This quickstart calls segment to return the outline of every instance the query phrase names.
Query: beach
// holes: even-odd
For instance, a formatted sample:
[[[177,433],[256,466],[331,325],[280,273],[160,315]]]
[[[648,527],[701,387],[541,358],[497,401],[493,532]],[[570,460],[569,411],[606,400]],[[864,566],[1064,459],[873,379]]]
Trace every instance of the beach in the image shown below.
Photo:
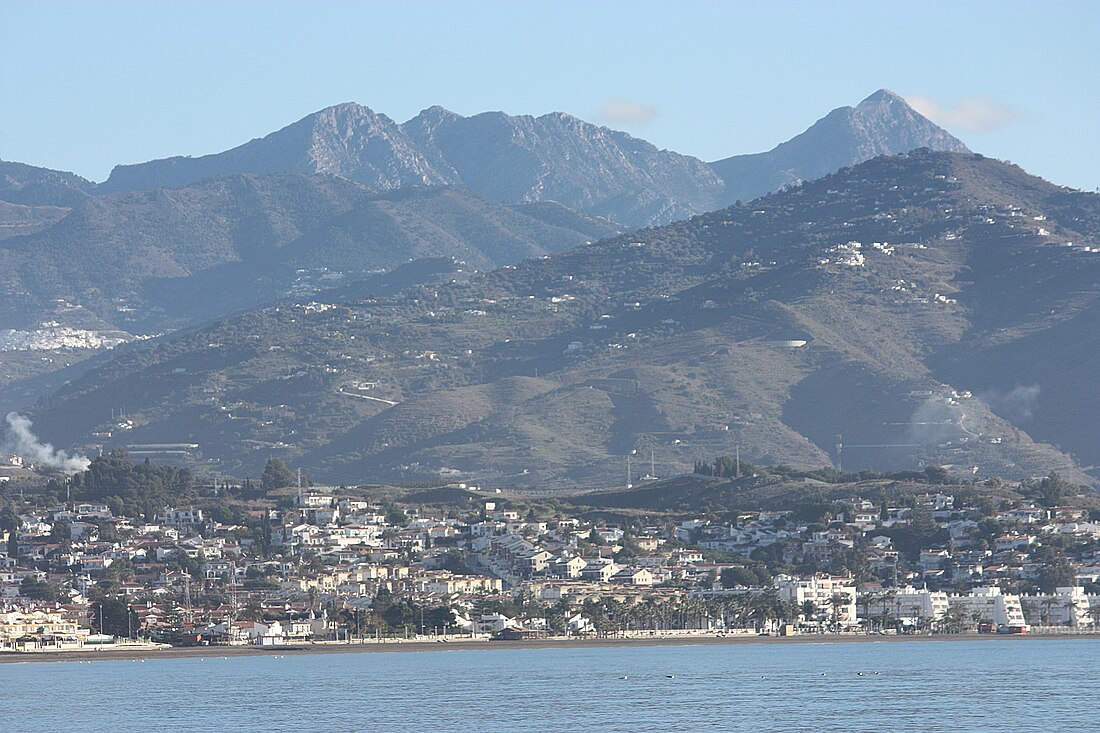
[[[788,636],[738,634],[721,636],[715,634],[638,636],[623,638],[570,638],[556,637],[510,641],[463,637],[353,642],[319,642],[264,646],[251,645],[174,647],[109,647],[17,652],[11,651],[0,652],[0,663],[55,662],[83,662],[110,660],[230,657],[397,652],[432,652],[466,650],[593,648],[623,648],[665,646],[695,646],[892,643],[944,642],[1010,640],[1017,641],[1064,639],[1100,639],[1100,634],[1076,633],[1008,635],[963,633],[959,634],[914,634],[892,635],[860,634],[803,634]]]

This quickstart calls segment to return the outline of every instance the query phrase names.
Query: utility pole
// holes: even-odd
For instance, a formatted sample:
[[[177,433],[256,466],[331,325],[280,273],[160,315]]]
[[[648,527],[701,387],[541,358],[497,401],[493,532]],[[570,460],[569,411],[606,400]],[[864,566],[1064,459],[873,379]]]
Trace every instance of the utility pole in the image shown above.
[[[835,468],[838,472],[842,472],[842,450],[843,448],[842,435],[838,433],[835,439]]]
[[[189,622],[193,619],[191,595],[190,590],[190,574],[184,571],[184,601],[187,618]]]
[[[233,626],[237,618],[238,606],[238,597],[236,571],[235,565],[231,569],[230,586],[230,636],[233,632]]]

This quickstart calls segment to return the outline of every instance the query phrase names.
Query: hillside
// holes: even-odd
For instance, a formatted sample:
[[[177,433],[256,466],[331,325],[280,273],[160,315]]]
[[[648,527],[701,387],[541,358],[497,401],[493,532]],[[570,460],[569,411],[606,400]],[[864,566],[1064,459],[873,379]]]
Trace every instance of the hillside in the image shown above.
[[[920,147],[965,152],[963,144],[913,110],[897,95],[882,89],[855,107],[840,107],[795,138],[766,153],[737,156],[707,165],[694,157],[660,149],[644,140],[558,112],[536,116],[488,112],[466,117],[435,106],[402,124],[359,104],[346,103],[326,108],[275,132],[220,153],[195,157],[176,157],[117,167],[96,190],[101,193],[179,187],[234,174],[300,173],[339,176],[381,192],[411,186],[460,185],[490,199],[506,203],[554,201],[587,214],[608,218],[627,226],[663,224],[767,193],[799,180],[815,178],[881,154],[902,153]]]
[[[208,179],[238,174],[296,173],[334,175],[357,182],[376,190],[387,190],[409,185],[446,184],[454,182],[433,167],[394,121],[361,105],[345,103],[316,112],[285,128],[227,151],[198,157],[182,156],[131,165],[116,165],[108,180],[100,185],[100,192],[111,192],[180,187]]]
[[[574,506],[598,510],[624,510],[694,514],[713,512],[732,513],[751,511],[788,511],[795,507],[805,508],[849,501],[856,498],[879,497],[891,500],[932,492],[948,493],[963,500],[979,497],[1021,500],[1020,494],[1006,488],[953,482],[942,484],[920,480],[920,475],[899,474],[893,477],[836,477],[828,481],[776,472],[776,467],[765,467],[737,478],[720,479],[692,474],[624,489],[576,493],[566,499]],[[1087,505],[1096,503],[1096,494],[1088,494],[1076,499]]]
[[[96,188],[96,184],[72,173],[31,166],[25,164],[0,160],[0,201],[31,206],[66,206],[78,201]]]
[[[160,332],[273,301],[288,294],[299,297],[422,257],[453,256],[473,268],[490,268],[579,244],[615,230],[608,222],[592,219],[551,204],[502,205],[453,187],[411,188],[380,195],[356,183],[334,177],[274,174],[229,176],[179,188],[82,197],[67,208],[0,205],[0,212],[14,236],[0,237],[0,327],[33,328],[37,322],[50,319],[81,328],[120,329],[134,333]]]
[[[98,190],[104,192],[176,187],[226,175],[290,172],[339,176],[381,192],[411,186],[460,185],[496,201],[509,203],[555,201],[575,209],[632,225],[683,218],[717,206],[723,183],[701,160],[658,149],[644,141],[558,113],[535,117],[489,112],[466,118],[435,106],[402,125],[359,104],[347,103],[321,110],[285,128],[222,153],[196,157],[178,157],[116,167]]]
[[[635,226],[672,221],[719,207],[722,181],[699,159],[658,148],[643,140],[560,113],[538,116],[514,116],[492,111],[465,118],[436,106],[424,111],[404,125],[406,132],[433,158],[441,161],[456,175],[455,182],[491,199],[503,201],[556,201],[575,209]]]
[[[846,166],[856,164],[877,156],[902,153],[921,148],[954,152],[969,152],[963,143],[915,111],[901,97],[883,88],[853,107],[842,107],[835,109],[804,132],[768,152],[730,157],[710,164],[725,182],[724,200],[729,203],[739,200],[747,201],[785,186],[818,178]]]
[[[1022,478],[1058,469],[1073,480],[1088,480],[1079,467],[1100,462],[1095,440],[1100,391],[1089,370],[1100,320],[1100,196],[1061,189],[1007,164],[973,155],[919,151],[906,156],[882,157],[765,198],[663,227],[643,230],[435,287],[417,288],[386,298],[328,300],[325,308],[272,307],[172,337],[129,347],[111,362],[64,387],[33,415],[44,436],[60,444],[198,443],[195,461],[221,471],[256,471],[270,455],[280,455],[320,480],[353,482],[453,475],[494,483],[549,486],[625,483],[627,455],[645,470],[651,453],[659,476],[689,470],[695,461],[740,450],[745,460],[817,468],[832,462],[839,433],[844,469],[898,470],[947,463],[958,473]],[[134,428],[103,438],[110,411],[124,401]]]

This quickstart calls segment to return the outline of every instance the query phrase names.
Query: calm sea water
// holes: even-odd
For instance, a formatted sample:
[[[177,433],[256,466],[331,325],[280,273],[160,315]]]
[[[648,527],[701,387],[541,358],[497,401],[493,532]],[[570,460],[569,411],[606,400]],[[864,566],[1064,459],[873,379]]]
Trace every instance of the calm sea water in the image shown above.
[[[923,643],[875,643],[461,651],[252,657],[73,663],[0,664],[0,730],[8,733],[80,731],[118,733],[217,731],[415,731],[488,733],[729,731],[970,732],[1095,730],[1100,708],[1100,639]]]

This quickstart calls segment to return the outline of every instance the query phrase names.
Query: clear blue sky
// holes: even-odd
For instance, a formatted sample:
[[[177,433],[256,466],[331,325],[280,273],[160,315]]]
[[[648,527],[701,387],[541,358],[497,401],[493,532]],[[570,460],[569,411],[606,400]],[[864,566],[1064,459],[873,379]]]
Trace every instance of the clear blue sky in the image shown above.
[[[916,101],[975,150],[1009,160],[1058,183],[1091,189],[1100,186],[1100,145],[1096,131],[1100,113],[1100,2],[934,2],[598,2],[329,2],[219,1],[65,2],[2,0],[0,4],[0,158],[67,170],[102,181],[114,165],[173,155],[214,153],[271,132],[329,104],[356,100],[401,122],[436,103],[463,114],[500,109],[514,114],[564,111],[636,134],[662,146],[708,160],[765,150],[801,131],[832,108],[856,102],[882,86]]]

